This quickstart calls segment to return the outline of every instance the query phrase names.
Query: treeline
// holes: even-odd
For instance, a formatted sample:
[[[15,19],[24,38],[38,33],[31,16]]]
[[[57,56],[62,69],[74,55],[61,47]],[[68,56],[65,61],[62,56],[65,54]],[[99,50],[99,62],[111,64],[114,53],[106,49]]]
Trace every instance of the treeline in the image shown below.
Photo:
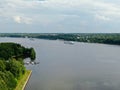
[[[26,71],[26,67],[25,69],[23,62],[23,59],[29,57],[32,59],[30,60],[34,60],[35,58],[35,52],[33,48],[26,48],[20,45],[21,44],[11,43],[0,43],[0,90],[14,90],[17,85],[19,79],[23,76]]]
[[[56,39],[71,41],[83,42],[94,43],[102,43],[107,44],[120,45],[120,34],[51,34],[47,35],[40,35],[35,37],[38,38],[45,39],[58,40]]]
[[[18,34],[12,33],[14,34],[0,34],[1,37],[22,37],[35,38],[46,39],[55,40],[59,39],[62,40],[73,41],[82,42],[97,43],[112,44],[116,45],[120,45],[120,34],[118,33],[70,33],[66,34],[62,33],[50,33],[52,34],[46,33],[42,33],[44,34],[38,33],[39,34],[35,33],[16,33]]]
[[[8,59],[12,58],[16,58],[15,59],[21,58],[24,59],[28,57],[32,58],[30,59],[33,60],[34,60],[36,55],[35,56],[35,52],[33,48],[26,48],[20,45],[21,44],[11,43],[0,43],[0,59],[10,60]]]

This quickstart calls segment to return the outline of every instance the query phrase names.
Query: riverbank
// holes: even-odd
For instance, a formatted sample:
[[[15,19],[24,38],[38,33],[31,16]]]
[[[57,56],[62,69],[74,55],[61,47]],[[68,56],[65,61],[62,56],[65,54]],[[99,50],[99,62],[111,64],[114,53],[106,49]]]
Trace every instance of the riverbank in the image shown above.
[[[17,90],[24,90],[25,87],[32,73],[32,71],[31,70],[27,70],[25,74],[18,82],[18,84],[16,88],[14,89]]]
[[[72,41],[80,42],[95,43],[109,44],[116,45],[120,45],[120,33],[2,33],[1,32],[0,37],[10,37],[14,38],[12,37],[17,38],[26,38],[27,36],[27,40],[29,37],[29,40],[35,41],[34,38],[41,39],[55,40],[59,40]]]

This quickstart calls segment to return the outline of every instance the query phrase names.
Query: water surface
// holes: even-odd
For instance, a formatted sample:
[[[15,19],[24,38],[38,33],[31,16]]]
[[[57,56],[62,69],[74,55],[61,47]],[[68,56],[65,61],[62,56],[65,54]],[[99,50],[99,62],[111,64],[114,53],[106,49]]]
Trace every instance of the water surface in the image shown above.
[[[66,44],[65,45],[63,41],[53,40],[48,40],[34,39],[34,41],[31,40],[27,38],[26,39],[22,38],[0,38],[0,42],[16,42],[21,44],[27,47],[31,47],[35,48],[37,55],[36,61],[40,61],[40,64],[35,66],[33,65],[25,66],[29,69],[32,69],[33,72],[31,77],[25,89],[26,90],[120,90],[120,48],[119,46],[111,45],[97,44],[81,43],[77,42],[73,45]]]

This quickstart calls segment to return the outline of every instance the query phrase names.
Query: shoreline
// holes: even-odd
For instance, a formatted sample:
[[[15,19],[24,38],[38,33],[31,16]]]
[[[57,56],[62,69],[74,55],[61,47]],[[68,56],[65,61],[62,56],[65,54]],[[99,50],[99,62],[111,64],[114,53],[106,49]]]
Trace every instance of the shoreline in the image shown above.
[[[17,85],[15,89],[13,90],[24,90],[31,76],[32,72],[32,70],[27,70],[26,72],[20,80],[19,80]]]
[[[31,76],[32,72],[32,70],[30,70],[29,76],[28,76],[26,81],[23,86],[22,90],[24,90]]]

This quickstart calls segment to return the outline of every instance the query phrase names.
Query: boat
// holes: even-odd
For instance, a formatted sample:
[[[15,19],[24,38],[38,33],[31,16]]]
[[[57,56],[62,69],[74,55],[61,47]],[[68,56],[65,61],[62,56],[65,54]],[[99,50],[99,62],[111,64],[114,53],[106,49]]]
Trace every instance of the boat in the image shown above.
[[[31,37],[30,40],[34,41],[33,37],[32,39]]]
[[[75,43],[72,41],[64,41],[64,44],[69,44],[73,45]]]
[[[26,65],[31,65],[29,64],[33,65],[40,64],[40,62],[31,61],[23,63]]]

